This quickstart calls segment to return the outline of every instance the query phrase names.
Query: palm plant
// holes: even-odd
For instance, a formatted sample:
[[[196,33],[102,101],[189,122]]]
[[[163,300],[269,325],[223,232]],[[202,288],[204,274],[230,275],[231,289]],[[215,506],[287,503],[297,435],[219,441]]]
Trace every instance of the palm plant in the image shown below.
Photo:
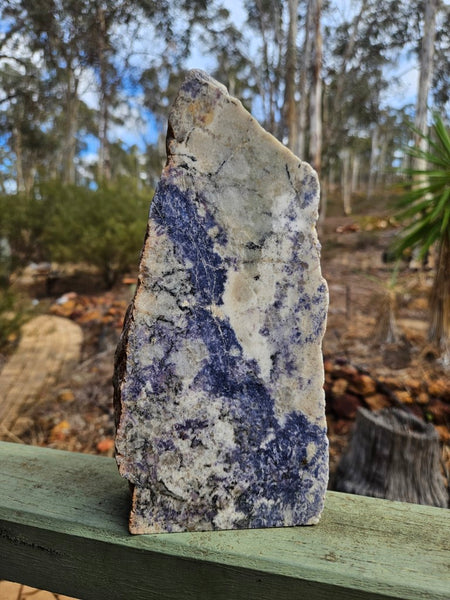
[[[422,168],[412,167],[400,171],[409,177],[409,181],[403,184],[404,191],[399,200],[397,219],[405,224],[403,231],[394,244],[394,251],[398,258],[407,250],[417,250],[419,259],[424,259],[433,245],[437,246],[438,261],[430,298],[430,307],[431,315],[429,333],[429,339],[440,347],[446,361],[450,361],[450,132],[439,115],[435,115],[431,131],[428,136],[416,131],[421,143],[407,149],[407,153],[412,157],[414,162],[426,165]]]

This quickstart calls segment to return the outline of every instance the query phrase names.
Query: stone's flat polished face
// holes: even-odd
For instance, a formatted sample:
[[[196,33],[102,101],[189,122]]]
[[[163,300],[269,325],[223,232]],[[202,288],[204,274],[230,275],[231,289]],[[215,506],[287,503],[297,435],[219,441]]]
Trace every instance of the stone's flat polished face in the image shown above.
[[[327,286],[321,275],[316,227],[319,187],[314,171],[263,130],[237,100],[229,96],[224,87],[200,71],[189,72],[169,116],[168,159],[151,206],[147,235],[140,263],[139,282],[116,355],[115,382],[117,460],[121,474],[131,482],[134,491],[129,531],[139,533],[288,526],[317,523],[321,514],[328,477],[328,446],[325,423],[321,343],[324,331],[328,301]]]

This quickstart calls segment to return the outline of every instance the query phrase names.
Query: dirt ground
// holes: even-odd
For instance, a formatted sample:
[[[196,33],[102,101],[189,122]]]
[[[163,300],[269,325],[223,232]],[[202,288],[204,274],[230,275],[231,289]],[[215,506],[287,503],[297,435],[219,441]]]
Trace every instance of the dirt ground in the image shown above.
[[[330,463],[332,476],[349,439],[358,406],[377,409],[400,402],[420,418],[435,425],[442,441],[444,461],[450,466],[450,381],[435,349],[427,343],[427,326],[428,296],[432,282],[433,270],[415,270],[404,262],[394,285],[392,281],[393,264],[382,261],[390,241],[398,232],[387,220],[374,217],[361,219],[339,217],[327,219],[321,236],[323,273],[328,282],[330,297],[328,323],[323,345],[326,371],[325,385],[330,444]],[[84,337],[81,360],[64,380],[43,391],[13,432],[14,437],[30,444],[112,456],[114,431],[111,382],[114,352],[118,341],[126,308],[133,294],[134,273],[112,291],[104,292],[93,274],[77,275],[75,271],[55,281],[50,297],[44,280],[17,278],[16,288],[24,287],[37,298],[43,312],[71,318],[83,327]],[[393,324],[397,330],[397,340],[388,340]]]
[[[399,232],[384,219],[330,219],[326,224],[323,248],[323,271],[329,285],[330,304],[327,328],[323,346],[326,374],[326,391],[330,445],[330,466],[332,475],[351,434],[355,413],[339,403],[338,375],[333,375],[343,365],[351,365],[361,374],[368,374],[376,384],[375,390],[370,384],[359,405],[374,410],[394,405],[401,405],[423,421],[434,423],[442,443],[442,456],[447,478],[450,470],[450,374],[448,365],[444,365],[436,348],[427,342],[429,310],[428,300],[433,280],[433,271],[430,266],[423,268],[412,261],[402,263],[398,272],[394,274],[395,264],[385,261],[390,242]]]

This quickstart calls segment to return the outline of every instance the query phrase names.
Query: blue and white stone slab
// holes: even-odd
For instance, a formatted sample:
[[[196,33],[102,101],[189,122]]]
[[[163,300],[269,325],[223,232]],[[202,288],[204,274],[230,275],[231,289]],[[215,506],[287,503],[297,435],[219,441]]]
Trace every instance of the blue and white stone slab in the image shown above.
[[[320,249],[316,234],[319,188],[315,172],[264,130],[224,87],[201,71],[190,71],[170,112],[167,141],[168,159],[152,202],[136,293],[130,308],[116,357],[115,396],[117,416],[116,455],[120,473],[130,481],[134,493],[129,527],[132,533],[147,533],[291,526],[317,523],[322,512],[328,476],[328,447],[324,406],[322,343],[328,303],[327,287],[320,270]]]

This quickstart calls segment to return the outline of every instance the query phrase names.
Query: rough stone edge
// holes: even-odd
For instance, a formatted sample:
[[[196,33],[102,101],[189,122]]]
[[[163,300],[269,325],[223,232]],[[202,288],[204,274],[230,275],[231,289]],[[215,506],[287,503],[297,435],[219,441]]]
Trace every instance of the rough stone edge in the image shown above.
[[[320,200],[320,182],[317,173],[309,163],[299,158],[273,135],[264,129],[260,123],[247,110],[238,99],[230,95],[226,87],[201,69],[193,69],[188,71],[185,78],[169,111],[166,138],[166,163],[161,173],[160,180],[164,177],[164,172],[171,167],[174,155],[170,149],[170,141],[175,140],[179,143],[183,138],[177,140],[173,121],[178,104],[182,101],[180,97],[190,82],[199,80],[202,85],[217,89],[222,94],[227,96],[228,100],[240,107],[249,114],[249,117],[262,137],[267,137],[275,146],[280,154],[285,157],[289,162],[294,161],[301,164],[317,182],[317,194],[309,211],[311,222],[311,234],[317,250],[317,256],[320,267],[320,244],[317,232],[318,213]],[[112,380],[114,391],[113,400],[116,435],[119,428],[122,412],[122,386],[126,367],[129,333],[131,326],[134,321],[133,314],[136,299],[142,284],[142,275],[139,269],[137,286],[132,300],[125,315],[123,328],[114,358],[114,370]],[[136,500],[135,485],[128,479],[131,496],[131,509],[129,517],[129,528],[131,534],[158,533],[150,528],[145,532],[135,529],[132,523],[133,510]],[[148,221],[138,264],[141,265],[142,257],[148,240],[150,218]],[[319,523],[324,507],[325,498],[323,498],[322,505],[317,515],[307,526]],[[115,456],[120,474],[126,478],[117,459],[119,455],[116,447]],[[327,324],[325,320],[322,337],[320,341],[321,347]],[[328,297],[328,284],[322,273],[322,279],[327,288],[327,299]],[[158,188],[156,187],[152,202]]]

